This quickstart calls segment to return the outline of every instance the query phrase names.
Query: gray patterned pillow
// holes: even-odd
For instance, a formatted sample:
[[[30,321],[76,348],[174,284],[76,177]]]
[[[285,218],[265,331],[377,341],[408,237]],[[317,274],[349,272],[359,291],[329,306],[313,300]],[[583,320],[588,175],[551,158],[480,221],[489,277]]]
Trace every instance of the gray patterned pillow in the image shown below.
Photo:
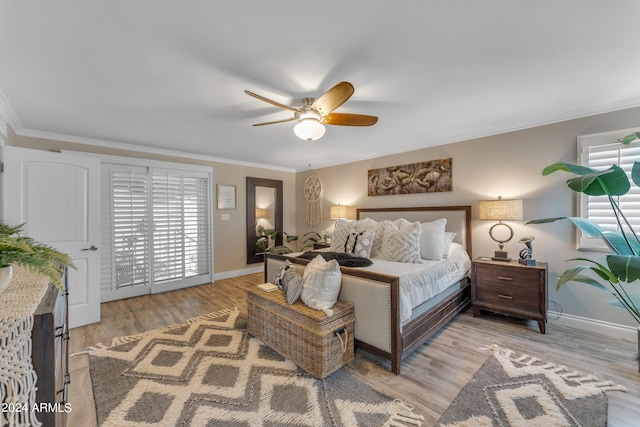
[[[288,304],[290,305],[296,302],[299,298],[302,292],[303,278],[292,265],[291,267],[286,269],[284,273],[282,278],[283,288]]]

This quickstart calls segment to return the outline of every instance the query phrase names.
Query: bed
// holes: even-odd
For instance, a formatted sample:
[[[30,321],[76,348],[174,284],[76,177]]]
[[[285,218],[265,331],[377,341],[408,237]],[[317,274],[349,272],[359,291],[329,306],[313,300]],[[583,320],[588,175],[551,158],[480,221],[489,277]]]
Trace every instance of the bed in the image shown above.
[[[415,271],[427,266],[418,264],[391,263],[385,266],[382,260],[372,257],[373,266],[359,268],[341,267],[342,283],[339,299],[353,302],[356,318],[354,335],[358,347],[389,360],[391,371],[400,374],[401,363],[470,303],[470,288],[467,268],[444,279],[450,282],[441,284],[440,289],[422,296],[425,301],[407,301],[407,276],[415,276]],[[464,259],[468,268],[471,257],[471,206],[431,206],[404,208],[362,208],[357,210],[357,221],[390,221],[402,218],[409,222],[428,223],[442,218],[446,218],[446,232],[456,234],[451,245],[453,255],[443,260],[451,264],[450,259]],[[288,258],[301,273],[309,260],[285,255],[265,254],[265,282],[273,281],[277,271]],[[407,312],[407,303],[411,306]]]

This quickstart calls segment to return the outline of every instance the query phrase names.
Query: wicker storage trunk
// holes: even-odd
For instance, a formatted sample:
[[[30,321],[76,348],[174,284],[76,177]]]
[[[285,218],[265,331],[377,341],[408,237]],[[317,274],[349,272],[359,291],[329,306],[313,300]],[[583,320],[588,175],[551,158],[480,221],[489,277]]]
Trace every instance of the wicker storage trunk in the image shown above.
[[[288,304],[283,292],[279,290],[268,292],[256,288],[248,290],[248,332],[291,361],[315,377],[321,379],[334,372],[354,358],[353,326],[355,319],[353,312],[353,304],[349,302],[339,301],[332,307],[333,315],[328,317],[324,312],[309,308],[300,300],[292,305]]]

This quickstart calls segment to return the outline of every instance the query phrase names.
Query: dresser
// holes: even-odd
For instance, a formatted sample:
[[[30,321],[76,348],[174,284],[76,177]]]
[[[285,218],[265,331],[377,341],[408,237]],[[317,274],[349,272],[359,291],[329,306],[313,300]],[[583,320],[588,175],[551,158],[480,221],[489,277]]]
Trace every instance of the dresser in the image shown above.
[[[34,313],[34,322],[32,332],[32,363],[37,376],[37,385],[36,402],[39,406],[44,403],[49,404],[37,413],[38,419],[46,426],[53,426],[58,427],[66,425],[66,412],[72,409],[67,405],[68,389],[70,378],[68,360],[68,343],[69,339],[68,318],[68,306],[67,297],[51,283],[48,289]]]
[[[473,312],[474,318],[481,314],[481,309],[501,314],[509,315],[520,318],[536,320],[541,333],[544,334],[547,315],[547,263],[538,263],[534,266],[527,266],[520,264],[516,261],[506,262],[478,258],[472,261],[471,285]]]

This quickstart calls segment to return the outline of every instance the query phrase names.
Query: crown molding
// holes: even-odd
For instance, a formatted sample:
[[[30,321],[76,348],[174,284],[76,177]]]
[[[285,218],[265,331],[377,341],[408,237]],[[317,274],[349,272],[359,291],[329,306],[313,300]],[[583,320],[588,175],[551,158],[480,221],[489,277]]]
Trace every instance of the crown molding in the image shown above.
[[[137,152],[175,157],[196,160],[201,160],[220,163],[274,170],[288,172],[296,172],[295,169],[265,164],[237,160],[181,151],[158,148],[106,140],[40,131],[34,130],[23,129],[19,131],[14,131],[18,136],[22,136],[81,144],[85,145],[132,151]]]
[[[426,147],[433,147],[460,142],[503,134],[572,120],[634,108],[640,107],[640,97],[627,100],[563,113],[551,116],[541,117],[526,121],[460,134],[432,141],[428,146],[412,148],[408,147],[398,147],[398,149],[381,155],[379,154],[368,156],[360,156],[352,158],[343,158],[338,162],[330,162],[319,165],[315,165],[313,169],[317,169],[361,161],[419,150]],[[295,169],[298,172],[308,170],[308,168]]]

